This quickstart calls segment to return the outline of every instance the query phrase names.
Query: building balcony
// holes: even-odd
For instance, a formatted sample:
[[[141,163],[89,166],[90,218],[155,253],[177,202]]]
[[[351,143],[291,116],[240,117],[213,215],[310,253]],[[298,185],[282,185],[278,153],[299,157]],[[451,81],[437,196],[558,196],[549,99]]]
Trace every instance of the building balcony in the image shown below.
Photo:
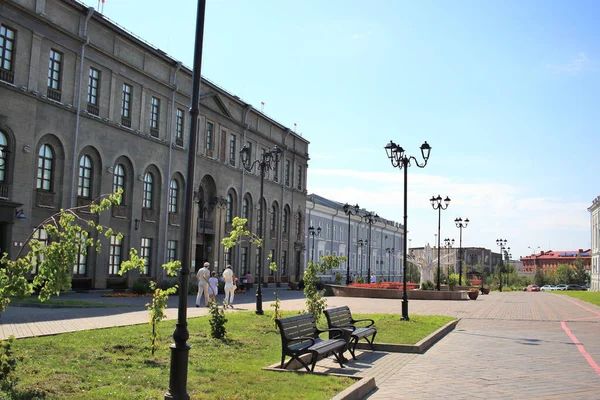
[[[116,205],[112,206],[112,216],[116,218],[126,218],[127,216],[127,207],[128,206],[120,204],[122,205]]]
[[[160,137],[159,136],[159,130],[156,128],[150,128],[150,135],[156,138]]]
[[[9,193],[10,185],[3,182],[0,182],[0,199],[9,199]]]
[[[200,236],[204,233],[213,235],[214,233],[214,221],[212,220],[208,220],[200,218],[198,218],[197,221],[197,235],[201,235]]]
[[[12,71],[0,68],[0,80],[12,84],[14,83],[14,72]]]
[[[54,100],[58,102],[61,102],[61,91],[48,87],[47,90],[47,97],[52,100]]]
[[[183,138],[179,137],[176,137],[175,141],[176,145],[181,146],[179,147],[183,147]]]
[[[99,115],[99,107],[97,104],[87,103],[87,112],[90,114],[97,116]]]
[[[121,116],[121,125],[122,125],[128,128],[131,128],[131,118],[123,116]]]
[[[36,193],[36,204],[38,207],[49,208],[54,208],[54,201],[56,194],[52,192],[42,190],[38,190]]]

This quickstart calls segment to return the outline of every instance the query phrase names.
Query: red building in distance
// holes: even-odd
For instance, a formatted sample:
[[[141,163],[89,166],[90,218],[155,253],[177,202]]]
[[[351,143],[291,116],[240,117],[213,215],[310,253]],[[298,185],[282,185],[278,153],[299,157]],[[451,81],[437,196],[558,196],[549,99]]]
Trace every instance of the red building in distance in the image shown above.
[[[590,271],[591,261],[591,249],[586,250],[580,249],[579,250],[557,251],[542,251],[536,254],[519,258],[523,264],[523,272],[535,273],[538,268],[544,270],[557,268],[559,265],[564,264],[574,267],[576,258],[580,257],[583,259],[586,270]]]

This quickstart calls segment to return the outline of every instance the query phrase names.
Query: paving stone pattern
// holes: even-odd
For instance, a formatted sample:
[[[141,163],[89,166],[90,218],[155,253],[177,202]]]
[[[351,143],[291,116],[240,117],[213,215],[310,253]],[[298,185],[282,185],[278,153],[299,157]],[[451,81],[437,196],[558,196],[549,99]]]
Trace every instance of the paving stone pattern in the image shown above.
[[[600,399],[600,373],[591,364],[600,362],[600,307],[558,294],[512,292],[481,296],[475,301],[435,301],[413,300],[409,302],[409,314],[454,316],[462,319],[455,329],[422,355],[362,351],[357,361],[349,361],[343,370],[331,359],[319,361],[316,371],[375,378],[378,388],[368,399],[470,399],[474,398],[497,399]],[[0,319],[0,337],[11,335],[26,337],[105,327],[147,323],[147,311],[137,308],[83,309],[43,309],[10,307]],[[343,298],[327,298],[329,308],[347,304],[354,313],[401,313],[401,301],[385,299]],[[301,293],[281,290],[282,310],[303,310],[305,306]],[[236,296],[236,310],[255,310],[255,297],[253,293]],[[111,299],[106,302],[128,302],[141,307],[147,299]],[[190,307],[187,314],[190,318],[207,314],[207,309]],[[176,299],[169,299],[168,319],[176,318]],[[273,294],[265,290],[264,307],[267,312]],[[91,295],[79,295],[72,297],[94,301],[106,301]],[[562,322],[582,346],[578,347],[563,328]],[[586,360],[582,351],[586,353],[590,361]]]

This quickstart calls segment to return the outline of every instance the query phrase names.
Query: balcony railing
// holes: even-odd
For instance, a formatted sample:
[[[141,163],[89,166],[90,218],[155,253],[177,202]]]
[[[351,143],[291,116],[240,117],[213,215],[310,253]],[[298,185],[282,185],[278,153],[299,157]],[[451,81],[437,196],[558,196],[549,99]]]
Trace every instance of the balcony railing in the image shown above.
[[[159,136],[159,132],[157,128],[150,128],[150,132],[151,136],[158,138]]]
[[[127,117],[123,116],[121,116],[121,125],[125,126],[126,127],[131,128],[131,119]]]
[[[0,69],[0,80],[13,84],[14,82],[14,72],[9,70],[4,69]]]
[[[89,103],[87,103],[87,110],[90,114],[98,116],[99,114],[99,106],[95,104]]]
[[[183,147],[183,138],[180,137],[176,137],[175,141],[176,145]]]
[[[47,97],[52,100],[54,100],[60,102],[61,100],[61,91],[48,87],[47,90]]]
[[[36,193],[36,205],[39,207],[43,207],[52,208],[54,207],[54,203],[55,193],[47,191],[39,190]]]
[[[0,198],[3,199],[8,199],[9,197],[9,193],[10,185],[6,184],[7,183],[0,182]]]

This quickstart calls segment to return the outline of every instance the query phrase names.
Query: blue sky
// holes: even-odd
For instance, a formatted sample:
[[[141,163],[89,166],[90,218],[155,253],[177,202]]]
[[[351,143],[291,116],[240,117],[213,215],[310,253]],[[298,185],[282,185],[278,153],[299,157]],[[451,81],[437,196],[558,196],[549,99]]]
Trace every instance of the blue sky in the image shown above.
[[[599,193],[600,105],[600,26],[600,2],[498,1],[355,1],[207,0],[202,75],[260,109],[263,100],[267,114],[289,127],[297,122],[297,131],[311,142],[308,190],[341,202],[357,203],[390,219],[402,222],[402,172],[391,167],[383,149],[390,138],[417,157],[420,145],[425,139],[433,148],[426,168],[409,168],[409,236],[412,246],[433,244],[437,227],[437,214],[427,200],[437,193],[452,198],[449,210],[442,212],[442,238],[459,238],[453,221],[456,216],[469,217],[472,223],[463,232],[463,245],[497,249],[496,238],[506,238],[514,258],[530,253],[528,246],[556,250],[590,248],[590,217],[586,209]],[[191,0],[172,2],[145,0],[105,0],[104,15],[191,67],[192,63],[196,2]],[[86,4],[97,7],[97,0],[87,0]]]

